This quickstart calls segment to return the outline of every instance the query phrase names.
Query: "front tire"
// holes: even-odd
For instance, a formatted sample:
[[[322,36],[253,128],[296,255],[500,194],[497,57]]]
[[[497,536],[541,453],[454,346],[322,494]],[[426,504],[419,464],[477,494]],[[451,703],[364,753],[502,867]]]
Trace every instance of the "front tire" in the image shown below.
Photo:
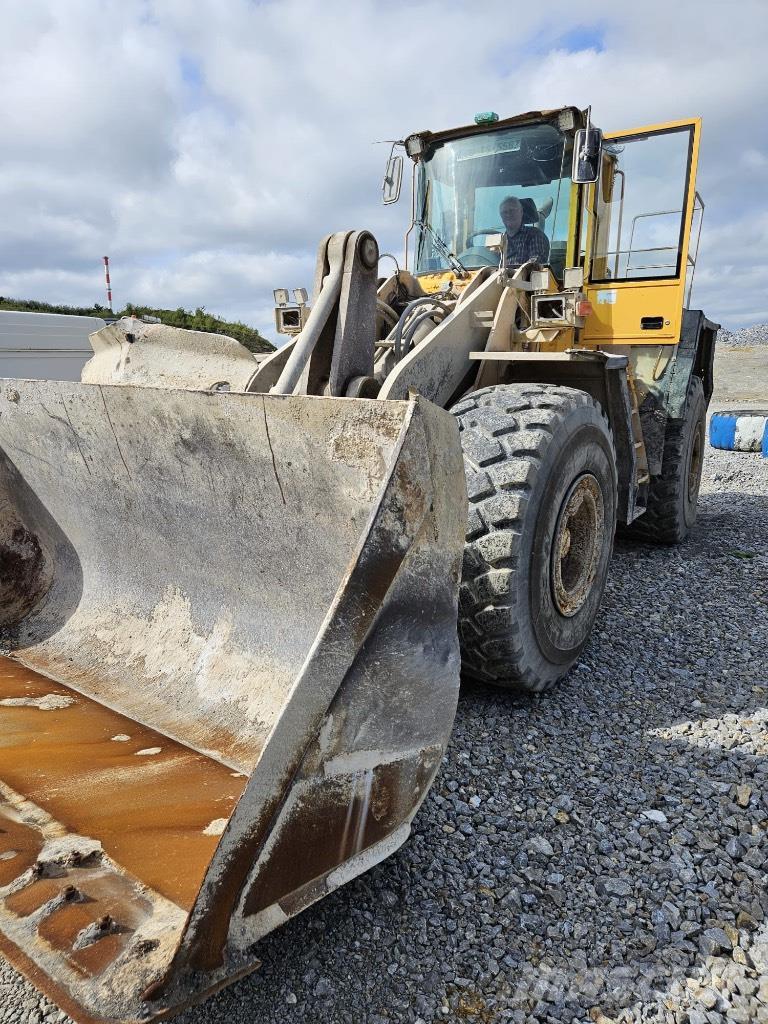
[[[460,426],[469,500],[468,533],[465,547],[459,616],[463,668],[470,675],[501,686],[519,686],[538,693],[553,685],[574,664],[589,638],[601,602],[612,551],[617,502],[616,457],[608,423],[598,403],[584,392],[561,386],[522,384],[490,387],[473,393],[452,408]]]

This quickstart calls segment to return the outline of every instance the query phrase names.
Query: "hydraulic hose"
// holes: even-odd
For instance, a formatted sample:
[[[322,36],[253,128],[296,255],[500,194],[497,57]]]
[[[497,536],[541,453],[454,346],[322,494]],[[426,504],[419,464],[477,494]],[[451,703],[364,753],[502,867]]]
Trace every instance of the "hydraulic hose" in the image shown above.
[[[395,310],[387,303],[377,297],[376,304],[378,313],[380,313],[391,329],[397,324],[398,316]]]
[[[403,356],[407,355],[411,348],[416,333],[419,327],[425,322],[435,317],[439,317],[438,323],[440,323],[445,319],[445,315],[439,310],[430,310],[417,315],[411,320],[403,333],[402,344],[402,350]]]
[[[441,301],[431,296],[422,296],[411,301],[405,308],[399,319],[393,340],[394,344],[394,354],[397,361],[401,359],[404,353],[402,351],[402,341],[405,324],[413,311],[420,306],[428,304],[434,306],[443,311],[446,317],[452,312],[451,308]]]

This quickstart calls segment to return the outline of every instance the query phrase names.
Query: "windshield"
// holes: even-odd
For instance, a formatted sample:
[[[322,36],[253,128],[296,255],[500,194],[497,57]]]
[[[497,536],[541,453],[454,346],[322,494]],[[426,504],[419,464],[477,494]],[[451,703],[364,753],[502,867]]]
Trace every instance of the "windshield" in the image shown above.
[[[530,259],[551,267],[560,279],[565,262],[573,188],[570,177],[572,140],[550,124],[535,124],[485,133],[432,145],[418,166],[415,239],[415,268],[417,274],[453,269],[448,254],[455,254],[466,269],[499,265],[500,253],[488,247],[498,243],[498,235],[506,233],[507,267],[518,266]]]

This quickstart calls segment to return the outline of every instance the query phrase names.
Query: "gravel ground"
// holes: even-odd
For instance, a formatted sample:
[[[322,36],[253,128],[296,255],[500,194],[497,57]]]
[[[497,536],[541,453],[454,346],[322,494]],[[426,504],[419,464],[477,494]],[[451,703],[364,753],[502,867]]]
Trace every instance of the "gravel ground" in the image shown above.
[[[672,1021],[692,1023],[768,1021],[768,893],[765,876],[768,814],[768,459],[708,450],[698,526],[691,539],[677,550],[618,543],[602,620],[584,658],[554,694],[533,700],[467,684],[462,693],[454,736],[440,776],[417,818],[412,838],[398,854],[268,937],[262,944],[263,969],[178,1019],[185,1024],[228,1024],[249,1021],[370,1024],[446,1021]],[[0,970],[0,1023],[68,1020],[4,964]]]

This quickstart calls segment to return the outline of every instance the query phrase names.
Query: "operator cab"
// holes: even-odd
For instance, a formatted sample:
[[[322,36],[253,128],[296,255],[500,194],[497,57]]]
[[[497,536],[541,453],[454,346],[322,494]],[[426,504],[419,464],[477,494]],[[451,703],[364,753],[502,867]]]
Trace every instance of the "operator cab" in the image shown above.
[[[414,273],[421,275],[456,269],[456,261],[467,271],[498,265],[506,252],[508,269],[531,259],[550,266],[557,280],[562,281],[569,235],[578,191],[570,178],[573,156],[573,119],[564,118],[561,110],[550,119],[496,126],[482,131],[471,128],[462,138],[450,132],[444,136],[416,135],[406,139],[406,151],[416,160],[415,231]],[[502,217],[502,205],[510,199],[518,200],[522,210],[521,225],[515,234],[509,234]]]

